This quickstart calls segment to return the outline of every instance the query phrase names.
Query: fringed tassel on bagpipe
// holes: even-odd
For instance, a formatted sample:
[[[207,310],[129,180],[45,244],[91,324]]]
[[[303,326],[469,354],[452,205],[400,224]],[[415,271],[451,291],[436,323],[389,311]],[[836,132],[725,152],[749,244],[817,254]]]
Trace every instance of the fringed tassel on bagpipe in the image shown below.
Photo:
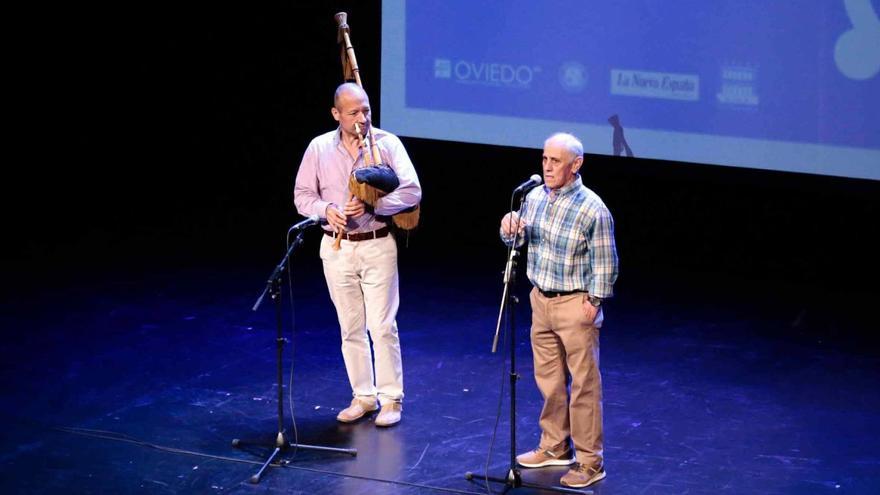
[[[351,174],[349,182],[349,191],[355,196],[370,206],[375,206],[377,200],[386,194],[388,194],[366,183],[358,182],[355,174]]]
[[[420,208],[418,204],[417,206],[411,208],[395,214],[392,218],[393,222],[398,228],[409,231],[415,229],[418,225],[420,217]]]
[[[367,204],[374,207],[379,199],[399,186],[399,181],[391,168],[386,166],[373,166],[359,169],[354,171],[349,180],[349,191]],[[420,209],[418,205],[393,215],[392,220],[396,227],[405,230],[413,230],[418,226],[420,215]]]

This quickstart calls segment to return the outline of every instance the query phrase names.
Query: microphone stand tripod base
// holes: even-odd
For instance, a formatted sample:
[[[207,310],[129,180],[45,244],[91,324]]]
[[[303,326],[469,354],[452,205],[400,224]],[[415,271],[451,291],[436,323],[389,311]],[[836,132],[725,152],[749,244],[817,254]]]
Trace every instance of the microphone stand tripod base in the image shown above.
[[[301,230],[280,262],[273,271],[268,280],[265,288],[252,309],[256,311],[267,294],[274,301],[276,322],[276,361],[277,415],[277,433],[273,441],[250,441],[236,438],[232,440],[232,446],[238,448],[247,445],[253,445],[274,448],[267,460],[263,463],[257,473],[250,477],[250,482],[254,484],[259,483],[265,471],[270,465],[281,466],[289,464],[289,460],[276,460],[280,453],[292,449],[301,449],[343,453],[353,456],[357,456],[357,450],[300,444],[293,444],[288,441],[284,426],[282,357],[284,344],[289,341],[282,336],[281,275],[285,269],[291,255],[303,241]]]
[[[254,484],[258,484],[261,480],[264,473],[269,466],[284,467],[292,462],[288,459],[282,459],[278,458],[279,454],[293,450],[311,450],[349,454],[353,457],[357,456],[357,449],[352,449],[336,448],[303,444],[289,443],[284,432],[279,432],[273,445],[272,442],[266,442],[237,439],[232,439],[232,447],[239,448],[250,445],[275,448],[256,473],[249,478],[250,483]]]
[[[505,489],[503,493],[511,489],[524,488],[528,488],[565,493],[576,495],[591,495],[595,492],[591,490],[580,490],[569,488],[530,483],[522,481],[521,472],[514,468],[509,470],[506,478],[502,478],[489,476],[483,476],[470,472],[466,472],[465,479],[469,481],[479,481],[484,480],[505,485]]]

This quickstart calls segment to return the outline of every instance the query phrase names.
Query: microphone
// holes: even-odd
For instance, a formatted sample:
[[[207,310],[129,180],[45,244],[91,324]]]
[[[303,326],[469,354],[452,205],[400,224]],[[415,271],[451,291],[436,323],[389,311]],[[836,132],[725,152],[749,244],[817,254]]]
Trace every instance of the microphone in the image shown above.
[[[528,181],[525,182],[518,186],[514,191],[514,193],[525,191],[541,184],[542,180],[541,176],[537,174],[533,174]]]
[[[312,226],[320,224],[320,219],[318,215],[314,214],[306,219],[292,226],[288,231],[303,230]]]

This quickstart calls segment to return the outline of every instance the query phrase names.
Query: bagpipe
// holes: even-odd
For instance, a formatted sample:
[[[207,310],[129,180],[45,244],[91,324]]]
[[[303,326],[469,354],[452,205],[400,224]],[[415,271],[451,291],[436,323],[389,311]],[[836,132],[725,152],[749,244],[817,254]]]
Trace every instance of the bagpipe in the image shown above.
[[[357,125],[356,129],[363,156],[363,166],[354,169],[349,179],[349,201],[353,196],[373,207],[380,198],[397,189],[400,183],[396,173],[384,160],[374,137],[371,123],[368,120],[366,132]],[[341,57],[344,82],[354,82],[363,89],[357,61],[350,37],[350,28],[347,22],[347,13],[341,12],[334,15],[338,26],[337,41],[341,46]],[[412,230],[418,225],[421,208],[417,205],[392,215],[392,220],[395,226],[406,231]],[[342,236],[337,235],[334,250],[340,249]]]

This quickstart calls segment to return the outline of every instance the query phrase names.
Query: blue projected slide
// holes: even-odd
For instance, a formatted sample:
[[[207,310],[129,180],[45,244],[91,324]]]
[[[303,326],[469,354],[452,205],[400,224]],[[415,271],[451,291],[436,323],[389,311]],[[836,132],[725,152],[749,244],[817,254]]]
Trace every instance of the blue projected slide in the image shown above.
[[[382,126],[404,136],[539,148],[547,135],[563,129],[582,137],[588,153],[621,154],[623,136],[633,155],[640,157],[874,179],[880,181],[880,0],[765,1],[623,0],[617,2],[573,0],[482,2],[451,0],[436,2],[383,1]]]

